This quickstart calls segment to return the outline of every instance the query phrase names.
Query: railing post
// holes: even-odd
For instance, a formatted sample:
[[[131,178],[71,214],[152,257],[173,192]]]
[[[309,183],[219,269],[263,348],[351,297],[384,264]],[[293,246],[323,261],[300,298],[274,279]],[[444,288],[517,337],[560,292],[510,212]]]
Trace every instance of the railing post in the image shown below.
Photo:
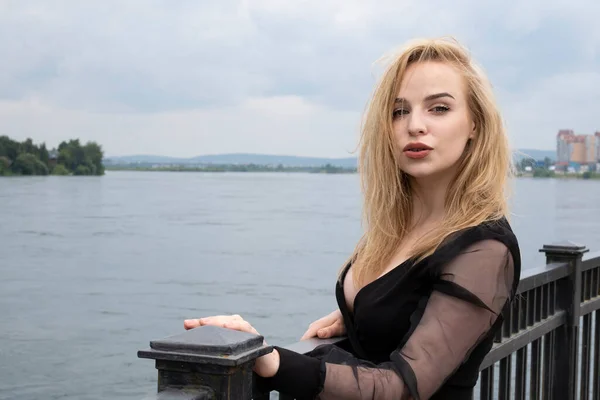
[[[143,358],[154,359],[158,375],[158,388],[159,398],[167,399],[172,398],[191,400],[211,399],[218,400],[248,400],[252,398],[253,382],[253,367],[255,359],[272,351],[272,347],[264,344],[264,337],[253,334],[211,326],[202,326],[167,338],[150,342],[150,349],[138,351],[138,357]],[[177,397],[170,397],[170,393],[177,393]]]
[[[577,396],[578,358],[580,308],[581,304],[582,255],[589,250],[584,246],[567,241],[545,246],[539,251],[546,254],[547,264],[569,262],[569,274],[568,278],[560,281],[556,293],[557,299],[560,309],[565,310],[567,314],[566,324],[557,329],[555,333],[553,347],[554,356],[545,355],[554,359],[553,374],[551,378],[553,383],[552,398],[568,400],[575,400]],[[554,302],[555,299],[548,299]]]

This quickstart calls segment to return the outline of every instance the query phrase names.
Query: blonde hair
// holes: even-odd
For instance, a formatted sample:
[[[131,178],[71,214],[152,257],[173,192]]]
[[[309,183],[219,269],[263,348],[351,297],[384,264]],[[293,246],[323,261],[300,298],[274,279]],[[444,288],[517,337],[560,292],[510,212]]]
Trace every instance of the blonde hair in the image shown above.
[[[363,120],[358,167],[364,199],[363,217],[365,225],[365,232],[348,261],[352,261],[354,282],[358,288],[381,275],[409,230],[412,214],[411,188],[406,174],[401,171],[396,158],[395,143],[392,126],[394,103],[407,68],[414,63],[431,61],[448,63],[453,66],[464,76],[468,106],[476,130],[473,138],[460,162],[457,174],[448,189],[445,204],[446,211],[444,219],[438,227],[418,240],[409,253],[409,258],[419,261],[433,253],[446,237],[460,230],[505,217],[508,212],[506,182],[512,171],[511,156],[504,126],[489,83],[482,71],[475,65],[466,49],[450,38],[412,41],[394,58],[383,74],[375,89]]]

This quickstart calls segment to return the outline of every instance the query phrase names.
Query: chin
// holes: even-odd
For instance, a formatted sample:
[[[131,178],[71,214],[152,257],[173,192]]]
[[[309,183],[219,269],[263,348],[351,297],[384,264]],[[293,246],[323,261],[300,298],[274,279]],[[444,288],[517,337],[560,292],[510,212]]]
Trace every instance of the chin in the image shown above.
[[[418,180],[435,180],[444,179],[455,174],[458,161],[451,163],[439,163],[432,160],[429,162],[411,162],[412,160],[408,162],[400,164],[400,170],[412,178]]]
[[[415,179],[424,179],[437,175],[434,173],[432,173],[428,171],[416,170],[403,170],[407,175]]]
[[[417,179],[421,179],[437,175],[441,171],[437,171],[426,165],[410,165],[406,166],[401,166],[401,171],[413,178]]]

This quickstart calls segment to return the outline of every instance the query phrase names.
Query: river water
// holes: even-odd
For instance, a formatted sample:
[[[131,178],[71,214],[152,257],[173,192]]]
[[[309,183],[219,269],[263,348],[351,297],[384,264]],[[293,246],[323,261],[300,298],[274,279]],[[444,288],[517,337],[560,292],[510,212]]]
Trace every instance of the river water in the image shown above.
[[[0,399],[141,399],[155,391],[156,373],[152,360],[137,359],[136,350],[148,347],[148,341],[181,332],[184,318],[236,312],[247,318],[273,345],[296,342],[310,322],[335,308],[333,289],[336,273],[361,234],[359,176],[273,173],[217,173],[109,172],[104,177],[17,177],[0,179]],[[544,263],[544,256],[537,251],[544,244],[567,239],[600,251],[600,181],[520,178],[514,184],[512,224],[521,244],[524,269]]]

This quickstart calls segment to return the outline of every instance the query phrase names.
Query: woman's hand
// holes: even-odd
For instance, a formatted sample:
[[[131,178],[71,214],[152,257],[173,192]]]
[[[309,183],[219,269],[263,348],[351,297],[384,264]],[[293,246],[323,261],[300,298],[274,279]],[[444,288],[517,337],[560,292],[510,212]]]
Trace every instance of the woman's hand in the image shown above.
[[[322,339],[338,336],[342,336],[347,332],[344,324],[342,315],[339,309],[330,314],[317,320],[310,324],[308,329],[301,338],[300,340],[308,339],[316,336]]]
[[[259,335],[255,328],[252,327],[251,324],[244,320],[241,316],[237,315],[225,316],[227,315],[222,315],[218,316],[214,316],[197,319],[189,319],[184,321],[184,328],[187,330],[202,326],[207,326],[209,325],[246,332]],[[278,372],[280,361],[279,353],[274,348],[271,353],[267,354],[256,359],[254,367],[254,372],[258,375],[265,378],[273,377]]]

